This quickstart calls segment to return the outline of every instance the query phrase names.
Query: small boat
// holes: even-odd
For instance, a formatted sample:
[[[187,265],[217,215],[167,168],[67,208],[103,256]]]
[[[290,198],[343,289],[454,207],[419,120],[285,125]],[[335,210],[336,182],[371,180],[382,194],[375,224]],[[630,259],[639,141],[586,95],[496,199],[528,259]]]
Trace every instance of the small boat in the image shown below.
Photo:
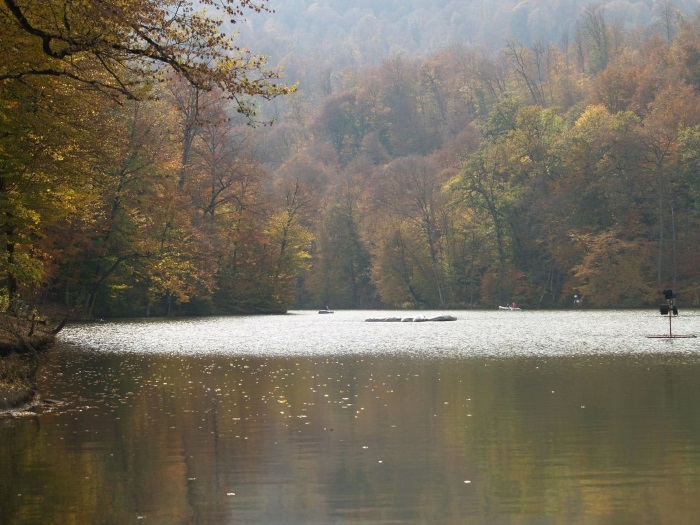
[[[325,309],[317,311],[320,314],[331,314],[336,313],[333,310]]]
[[[499,310],[506,310],[515,311],[519,311],[522,309],[516,306],[498,306]]]

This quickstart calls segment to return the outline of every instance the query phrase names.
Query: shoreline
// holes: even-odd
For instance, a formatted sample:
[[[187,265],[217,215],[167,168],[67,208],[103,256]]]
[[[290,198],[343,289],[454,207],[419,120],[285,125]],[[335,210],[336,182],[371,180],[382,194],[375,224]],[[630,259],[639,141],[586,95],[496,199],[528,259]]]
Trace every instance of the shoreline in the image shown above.
[[[4,386],[0,382],[0,417],[7,415],[12,415],[17,412],[24,412],[29,410],[40,403],[40,399],[37,393],[33,387],[25,390],[13,391],[5,391]]]
[[[40,327],[30,336],[19,335],[8,329],[0,326],[0,417],[18,412],[26,411],[39,404],[41,400],[36,388],[36,373],[40,365],[41,354],[51,348],[55,341],[55,334],[44,327]]]

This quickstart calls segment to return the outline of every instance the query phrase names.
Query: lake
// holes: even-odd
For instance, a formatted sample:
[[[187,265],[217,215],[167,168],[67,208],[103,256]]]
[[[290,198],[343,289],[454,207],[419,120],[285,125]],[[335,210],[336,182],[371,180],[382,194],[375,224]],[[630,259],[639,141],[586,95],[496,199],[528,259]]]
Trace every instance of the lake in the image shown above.
[[[36,415],[0,418],[0,523],[5,524],[497,524],[696,524],[700,511],[700,339],[653,339],[646,336],[668,333],[668,321],[654,311],[488,311],[420,312],[425,315],[451,313],[457,321],[416,323],[365,323],[364,318],[394,316],[396,312],[349,312],[321,315],[316,312],[294,312],[281,316],[121,321],[67,326],[41,368],[40,387],[43,396],[61,403],[40,408]],[[673,322],[674,334],[694,334],[700,331],[700,311],[683,311]]]

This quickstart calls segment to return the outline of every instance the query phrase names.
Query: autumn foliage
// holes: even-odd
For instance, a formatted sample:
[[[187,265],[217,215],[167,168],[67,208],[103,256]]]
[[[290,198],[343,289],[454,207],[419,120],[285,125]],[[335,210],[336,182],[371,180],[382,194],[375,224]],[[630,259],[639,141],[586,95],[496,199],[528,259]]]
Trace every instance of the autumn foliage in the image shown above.
[[[532,307],[574,307],[574,293],[583,301],[575,304],[599,307],[640,307],[655,304],[662,288],[674,288],[685,305],[698,305],[699,252],[697,135],[700,128],[697,19],[667,18],[659,31],[626,30],[606,19],[604,11],[593,6],[583,11],[580,30],[566,45],[506,41],[500,54],[473,47],[452,47],[422,60],[398,56],[344,78],[344,91],[325,95],[310,85],[295,96],[294,109],[308,103],[305,120],[269,131],[269,140],[279,142],[282,135],[296,144],[282,165],[302,177],[308,169],[294,171],[299,158],[316,173],[336,173],[313,183],[323,198],[314,229],[318,236],[311,268],[304,281],[308,297],[346,307],[385,305],[426,308],[487,306],[515,302]],[[312,138],[304,135],[305,126],[316,131]],[[348,282],[361,289],[348,294]],[[326,102],[315,112],[319,97]],[[346,220],[338,225],[339,209]]]
[[[700,305],[700,35],[698,19],[668,18],[663,30],[642,32],[617,27],[592,7],[583,12],[579,34],[562,44],[504,42],[501,52],[455,45],[422,59],[396,55],[375,66],[343,71],[341,88],[331,71],[306,71],[311,78],[296,91],[279,80],[280,72],[235,43],[219,21],[240,21],[247,11],[266,10],[265,5],[246,1],[200,2],[221,18],[210,17],[189,2],[149,1],[88,2],[1,0],[0,77],[0,263],[3,309],[21,310],[57,303],[81,316],[278,312],[294,307],[367,308],[381,306],[436,308],[492,306],[512,301],[531,307],[572,306],[574,293],[594,307],[639,307],[655,303],[660,289],[674,288],[683,304]],[[275,117],[272,127],[250,127]],[[281,96],[272,106],[259,102]]]
[[[295,90],[278,82],[279,72],[265,67],[265,59],[236,46],[217,18],[204,14],[203,5],[235,22],[249,9],[262,10],[265,5],[248,1],[200,2],[197,10],[190,2],[86,2],[2,0],[0,14],[3,31],[0,50],[5,58],[0,69],[0,211],[1,215],[3,307],[19,313],[42,303],[62,304],[77,316],[170,314],[188,305],[192,311],[284,311],[293,299],[289,281],[302,267],[308,240],[300,223],[302,204],[287,216],[268,174],[254,158],[249,126],[254,118],[254,97],[273,98]],[[237,292],[221,299],[222,289]]]

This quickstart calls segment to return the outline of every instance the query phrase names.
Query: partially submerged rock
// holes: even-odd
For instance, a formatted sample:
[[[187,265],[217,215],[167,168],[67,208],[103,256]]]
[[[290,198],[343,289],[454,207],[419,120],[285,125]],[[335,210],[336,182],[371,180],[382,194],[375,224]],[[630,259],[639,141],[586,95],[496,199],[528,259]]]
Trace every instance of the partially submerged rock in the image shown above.
[[[16,389],[0,382],[0,414],[7,413],[13,414],[24,411],[33,406],[38,402],[38,396],[33,386],[27,386],[22,388]]]
[[[445,321],[454,321],[458,319],[451,315],[437,315],[439,316],[427,317],[423,316],[413,317],[396,317],[374,318],[367,318],[364,322],[422,322]]]

